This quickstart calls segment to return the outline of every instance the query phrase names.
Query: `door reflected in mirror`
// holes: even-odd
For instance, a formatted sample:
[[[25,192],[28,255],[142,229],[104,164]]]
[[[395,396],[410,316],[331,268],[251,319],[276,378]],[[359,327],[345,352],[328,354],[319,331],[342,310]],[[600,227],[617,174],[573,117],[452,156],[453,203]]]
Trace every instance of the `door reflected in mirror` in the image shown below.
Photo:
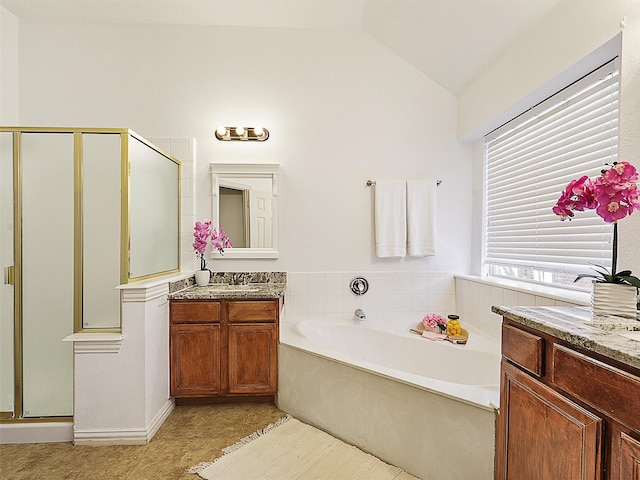
[[[220,225],[232,242],[233,248],[225,250],[224,258],[277,258],[278,221],[278,164],[209,164],[212,177],[212,217],[214,225]]]

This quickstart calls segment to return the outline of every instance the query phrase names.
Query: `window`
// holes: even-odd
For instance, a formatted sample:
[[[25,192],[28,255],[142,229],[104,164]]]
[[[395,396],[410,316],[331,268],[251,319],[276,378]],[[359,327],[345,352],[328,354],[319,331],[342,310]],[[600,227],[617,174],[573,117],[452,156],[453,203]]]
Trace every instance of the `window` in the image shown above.
[[[570,180],[586,175],[595,177],[606,164],[617,160],[618,133],[618,62],[614,59],[491,133],[485,139],[486,172],[485,183],[485,206],[486,224],[484,252],[485,271],[490,275],[586,289],[591,283],[573,284],[576,274],[589,272],[592,264],[611,266],[612,228],[592,211],[579,212],[573,220],[561,222],[551,209]]]

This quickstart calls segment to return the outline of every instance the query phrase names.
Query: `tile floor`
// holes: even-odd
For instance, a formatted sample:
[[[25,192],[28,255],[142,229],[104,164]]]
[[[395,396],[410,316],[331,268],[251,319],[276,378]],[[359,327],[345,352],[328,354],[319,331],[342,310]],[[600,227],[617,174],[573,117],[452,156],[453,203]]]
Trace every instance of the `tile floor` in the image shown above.
[[[210,461],[221,455],[221,449],[281,418],[285,413],[272,405],[264,404],[239,405],[177,406],[148,445],[140,446],[74,446],[70,443],[0,445],[0,479],[7,480],[152,480],[196,480],[200,477],[186,473],[189,467],[204,461]]]

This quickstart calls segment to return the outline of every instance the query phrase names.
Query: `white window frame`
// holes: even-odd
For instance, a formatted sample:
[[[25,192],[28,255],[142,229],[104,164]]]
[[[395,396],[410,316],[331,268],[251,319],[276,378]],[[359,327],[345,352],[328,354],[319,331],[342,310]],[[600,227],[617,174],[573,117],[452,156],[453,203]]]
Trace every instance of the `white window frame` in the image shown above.
[[[610,267],[612,228],[596,215],[594,211],[579,212],[573,221],[562,222],[550,211],[568,182],[583,175],[595,176],[606,164],[617,160],[618,144],[618,119],[619,63],[617,57],[485,136],[483,236],[483,274],[566,288],[587,289],[591,286],[587,280],[574,285],[573,280],[578,273],[589,273],[593,263]],[[592,91],[603,103],[601,113],[591,109],[594,114],[591,123],[605,132],[600,140],[595,139],[578,113],[579,106],[588,102]],[[519,146],[535,143],[541,152],[548,148],[549,154],[528,154],[526,149]],[[571,145],[559,155],[552,143],[558,141],[571,144],[577,138],[577,147]],[[539,140],[535,142],[524,140],[530,132],[540,129]],[[505,153],[512,142],[518,145],[514,158]],[[574,154],[584,146],[589,153],[581,157]],[[552,127],[556,118],[563,119],[557,128]],[[529,194],[529,185],[535,185],[535,194]],[[515,230],[517,241],[508,238]],[[509,198],[501,204],[499,200],[502,196]],[[573,123],[563,120],[565,114]],[[578,134],[573,136],[572,126]],[[567,244],[569,237],[573,243]]]

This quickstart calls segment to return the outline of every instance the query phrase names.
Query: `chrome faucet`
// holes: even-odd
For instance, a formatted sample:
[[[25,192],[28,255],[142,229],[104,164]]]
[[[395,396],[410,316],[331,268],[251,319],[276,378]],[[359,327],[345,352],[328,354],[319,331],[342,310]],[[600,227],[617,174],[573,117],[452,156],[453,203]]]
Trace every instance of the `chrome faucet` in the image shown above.
[[[362,309],[359,308],[355,310],[355,317],[360,320],[362,320],[366,319],[366,315]]]

